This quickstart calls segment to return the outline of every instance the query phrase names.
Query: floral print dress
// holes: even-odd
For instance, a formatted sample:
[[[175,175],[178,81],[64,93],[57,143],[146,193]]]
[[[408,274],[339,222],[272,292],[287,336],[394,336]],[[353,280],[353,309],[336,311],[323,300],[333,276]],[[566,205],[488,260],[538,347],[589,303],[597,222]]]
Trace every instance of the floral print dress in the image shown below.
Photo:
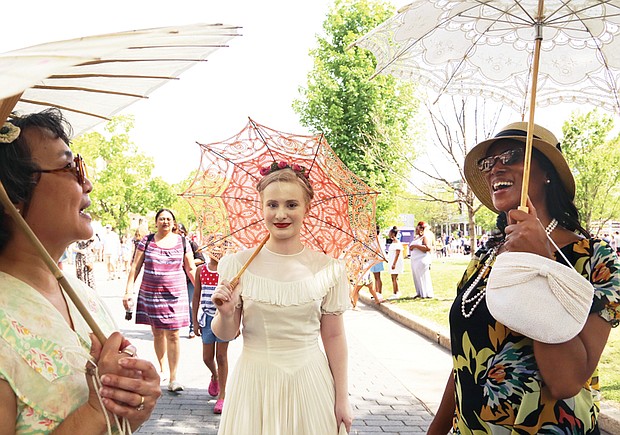
[[[457,289],[458,293],[450,312],[451,342],[454,370],[456,410],[453,429],[458,434],[599,434],[597,420],[599,409],[600,395],[597,369],[576,396],[562,400],[553,399],[546,388],[538,369],[533,350],[533,340],[515,332],[498,322],[491,316],[485,304],[481,303],[469,318],[462,316],[461,305],[463,293],[474,280],[488,256],[488,252],[479,252],[469,265]],[[596,313],[614,327],[618,325],[620,318],[620,266],[618,258],[609,245],[602,241],[594,239],[582,239],[564,247],[562,251],[577,271],[592,282],[595,290],[591,313]],[[476,294],[486,286],[490,268],[472,293]]]
[[[7,382],[15,394],[17,401],[17,412],[15,417],[16,435],[38,435],[51,433],[71,413],[88,400],[88,388],[85,375],[86,362],[90,356],[90,328],[80,314],[72,301],[66,297],[74,329],[70,327],[60,312],[39,292],[25,283],[5,273],[0,271],[0,379]],[[106,335],[117,329],[112,318],[98,295],[81,281],[67,277],[76,293]]]

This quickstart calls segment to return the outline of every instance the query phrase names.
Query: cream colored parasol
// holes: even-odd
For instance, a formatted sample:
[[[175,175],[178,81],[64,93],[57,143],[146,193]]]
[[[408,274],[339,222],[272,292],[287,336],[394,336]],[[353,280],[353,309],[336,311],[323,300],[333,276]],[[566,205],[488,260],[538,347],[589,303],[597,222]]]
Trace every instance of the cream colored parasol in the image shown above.
[[[78,135],[110,117],[134,102],[146,98],[150,93],[170,80],[177,79],[182,72],[202,61],[219,48],[226,47],[229,40],[239,35],[239,27],[220,24],[196,24],[194,25],[147,29],[87,37],[65,41],[53,42],[17,50],[0,55],[0,126],[4,123],[10,113],[15,110],[26,113],[39,111],[48,107],[56,107],[62,110]],[[102,343],[106,338],[59,269],[56,263],[49,255],[12,204],[3,186],[0,183],[0,200],[5,209],[38,249],[42,257],[89,325]]]
[[[439,94],[471,95],[490,98],[510,106],[528,118],[530,127],[534,122],[535,108],[565,102],[596,105],[620,114],[620,101],[618,94],[620,75],[620,0],[416,0],[353,44],[373,51],[377,61],[376,74],[389,74],[427,86]],[[524,180],[521,197],[521,208],[525,208],[531,156],[532,129],[527,134]]]

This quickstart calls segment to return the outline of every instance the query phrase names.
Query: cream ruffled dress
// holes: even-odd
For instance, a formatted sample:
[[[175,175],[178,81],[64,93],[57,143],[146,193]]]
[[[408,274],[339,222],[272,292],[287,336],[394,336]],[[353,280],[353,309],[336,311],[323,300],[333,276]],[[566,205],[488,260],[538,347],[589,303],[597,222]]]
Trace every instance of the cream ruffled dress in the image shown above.
[[[319,345],[320,321],[323,314],[339,315],[350,308],[348,285],[344,264],[325,255],[306,249],[296,255],[280,255],[263,248],[242,276],[239,284],[243,301],[242,331],[244,347],[228,387],[218,435],[287,435],[334,435],[338,433],[334,411],[335,396],[334,381],[325,355]],[[224,257],[217,267],[221,278],[231,280],[251,254],[252,250]]]

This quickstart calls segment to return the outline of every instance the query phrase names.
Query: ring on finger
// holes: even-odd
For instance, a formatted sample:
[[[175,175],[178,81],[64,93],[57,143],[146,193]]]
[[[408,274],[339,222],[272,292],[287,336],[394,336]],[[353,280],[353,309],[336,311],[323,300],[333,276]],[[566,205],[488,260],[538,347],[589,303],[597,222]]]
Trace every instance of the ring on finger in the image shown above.
[[[145,400],[144,396],[141,395],[141,400],[140,404],[136,407],[136,411],[141,411],[145,408],[144,404]]]
[[[133,357],[137,354],[136,353],[134,349],[133,346],[128,346],[119,352],[127,354],[129,357]]]

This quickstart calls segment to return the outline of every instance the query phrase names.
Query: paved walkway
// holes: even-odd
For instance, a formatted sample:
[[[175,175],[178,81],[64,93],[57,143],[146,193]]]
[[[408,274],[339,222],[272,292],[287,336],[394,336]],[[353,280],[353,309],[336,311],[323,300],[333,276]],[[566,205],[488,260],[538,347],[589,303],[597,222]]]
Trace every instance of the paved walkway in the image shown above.
[[[358,311],[348,311],[344,316],[349,348],[349,389],[355,418],[351,434],[375,434],[406,435],[425,434],[434,413],[437,409],[451,368],[451,359],[446,349],[438,344],[440,336],[430,334],[432,341],[401,324],[412,325],[407,321],[403,321],[402,313],[389,312],[390,306],[382,307],[381,312],[360,302]],[[199,338],[187,339],[186,331],[182,331],[181,358],[177,379],[187,388],[179,394],[166,391],[167,381],[162,381],[162,395],[151,418],[137,433],[142,435],[161,434],[216,434],[220,417],[211,411],[216,400],[207,394],[210,373],[202,361],[202,346]],[[109,306],[121,330],[136,346],[141,357],[156,362],[150,328],[124,320],[122,304],[125,283],[124,279],[111,281],[97,279],[98,291]],[[231,374],[242,347],[242,338],[232,341],[229,347],[229,361]],[[98,278],[105,276],[102,265],[98,262],[95,270]],[[428,327],[418,325],[417,329],[429,336]],[[73,266],[66,265],[66,271],[73,272]],[[399,321],[394,321],[389,317],[396,317]]]

